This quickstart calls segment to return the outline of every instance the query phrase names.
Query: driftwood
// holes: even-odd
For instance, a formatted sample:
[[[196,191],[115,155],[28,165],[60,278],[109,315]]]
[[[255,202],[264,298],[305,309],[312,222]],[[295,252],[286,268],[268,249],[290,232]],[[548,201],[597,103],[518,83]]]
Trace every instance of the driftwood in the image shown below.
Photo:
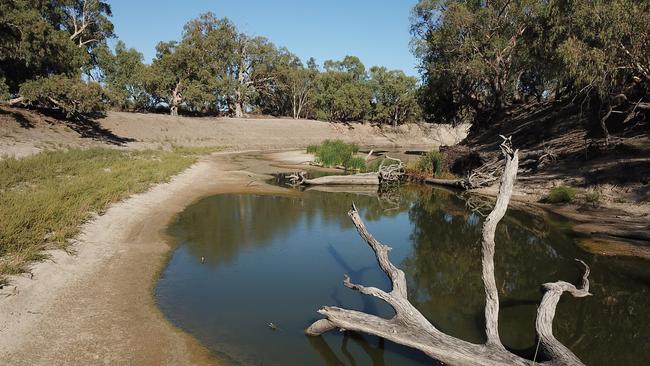
[[[424,181],[426,183],[436,185],[447,186],[465,189],[468,189],[468,184],[467,180],[463,179],[445,179],[429,178],[425,178]]]
[[[484,222],[482,240],[482,276],[485,288],[486,300],[485,311],[487,343],[483,344],[474,344],[443,333],[432,324],[408,301],[405,273],[393,265],[388,258],[390,247],[379,242],[367,230],[355,206],[348,213],[360,235],[369,245],[373,251],[380,267],[391,280],[392,288],[389,292],[373,287],[367,287],[352,283],[348,275],[344,276],[344,285],[363,294],[374,296],[385,301],[393,307],[395,314],[393,318],[387,319],[357,311],[327,306],[318,310],[325,318],[316,321],[304,331],[307,335],[314,336],[336,329],[366,333],[384,338],[393,342],[420,350],[432,358],[448,364],[457,365],[532,365],[537,363],[509,352],[501,342],[498,330],[499,303],[494,274],[495,229],[507,210],[516,177],[518,165],[518,151],[511,148],[507,140],[501,145],[506,161],[495,207]],[[582,261],[585,271],[580,288],[566,282],[561,281],[543,284],[546,291],[539,307],[536,320],[536,328],[541,349],[551,360],[542,364],[557,365],[581,365],[580,360],[553,336],[552,325],[557,303],[564,292],[568,292],[575,297],[589,296],[589,267]]]
[[[311,179],[306,179],[303,184],[308,185],[379,185],[379,179],[377,173],[360,173],[362,174],[343,175],[339,175],[325,176],[317,178]]]
[[[386,155],[384,160],[381,162],[377,172],[379,179],[381,183],[387,183],[399,182],[405,174],[405,165],[400,159],[392,158]],[[385,164],[386,160],[390,162],[389,164]]]
[[[360,173],[348,175],[335,175],[327,176],[311,179],[306,178],[306,172],[298,172],[287,176],[292,186],[306,185],[310,186],[319,185],[378,185],[390,182],[398,182],[404,176],[404,163],[400,160],[386,156],[385,160],[389,161],[392,163],[384,165],[384,160],[380,165],[377,172],[365,173]]]
[[[306,179],[306,172],[298,172],[287,177],[293,186],[304,185],[312,186],[317,185],[380,185],[379,177],[377,173],[367,173],[347,175],[337,175],[325,176],[312,179]]]

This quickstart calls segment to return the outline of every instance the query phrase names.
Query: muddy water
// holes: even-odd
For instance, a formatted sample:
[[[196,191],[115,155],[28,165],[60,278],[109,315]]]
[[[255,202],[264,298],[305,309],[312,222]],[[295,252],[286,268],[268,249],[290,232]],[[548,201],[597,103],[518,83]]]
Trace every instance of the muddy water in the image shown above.
[[[388,289],[389,283],[377,266],[371,251],[358,236],[345,212],[354,200],[369,228],[379,240],[392,245],[391,259],[407,273],[411,300],[437,327],[450,334],[471,342],[483,342],[483,288],[480,276],[480,246],[478,242],[483,215],[469,209],[466,201],[453,192],[426,187],[406,186],[396,192],[380,194],[363,191],[352,193],[305,191],[298,197],[229,194],[208,197],[188,207],[167,230],[178,244],[156,287],[156,298],[160,307],[173,323],[192,334],[217,355],[232,364],[257,365],[423,365],[432,363],[419,352],[371,336],[335,332],[314,338],[303,336],[303,329],[320,316],[316,312],[321,305],[332,305],[361,310],[382,316],[390,316],[393,312],[386,304],[344,288],[341,281],[345,272],[356,282]],[[501,301],[500,330],[504,344],[518,354],[532,358],[535,350],[534,320],[542,283],[562,279],[576,283],[582,273],[573,258],[579,258],[590,264],[592,297],[577,299],[564,296],[559,305],[554,328],[556,336],[589,365],[642,365],[650,358],[650,264],[641,260],[603,257],[581,252],[567,233],[568,223],[557,217],[538,217],[511,208],[497,231],[496,277]],[[474,208],[482,203],[472,201]]]

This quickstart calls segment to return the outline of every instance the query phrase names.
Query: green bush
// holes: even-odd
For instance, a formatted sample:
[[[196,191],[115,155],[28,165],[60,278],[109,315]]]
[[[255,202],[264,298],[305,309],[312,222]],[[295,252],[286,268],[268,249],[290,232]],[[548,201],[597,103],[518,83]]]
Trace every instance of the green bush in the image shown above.
[[[366,168],[366,164],[364,159],[360,157],[352,157],[343,165],[347,168],[345,169],[356,170],[365,170]]]
[[[440,152],[436,150],[432,150],[421,156],[414,164],[413,164],[408,168],[416,173],[423,174],[430,174],[436,176],[440,176],[442,172],[442,156]]]
[[[576,189],[568,186],[559,186],[551,189],[547,197],[547,201],[551,203],[568,203],[572,201],[576,194]]]
[[[316,155],[316,161],[324,166],[328,167],[343,166],[347,169],[356,169],[363,170],[366,168],[365,161],[361,158],[353,156],[360,150],[356,144],[349,144],[339,140],[326,140],[320,145],[311,145],[307,147],[307,152]]]
[[[28,81],[21,85],[19,94],[23,97],[25,102],[44,108],[60,108],[68,117],[80,115],[92,116],[105,114],[107,107],[107,102],[108,98],[99,84],[95,82],[86,82],[76,77],[70,77],[63,75],[54,75],[43,78],[40,78]]]

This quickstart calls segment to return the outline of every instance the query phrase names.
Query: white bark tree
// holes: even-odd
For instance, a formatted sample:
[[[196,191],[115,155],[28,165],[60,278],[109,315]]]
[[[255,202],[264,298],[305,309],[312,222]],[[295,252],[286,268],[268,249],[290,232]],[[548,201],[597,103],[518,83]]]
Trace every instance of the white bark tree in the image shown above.
[[[506,160],[496,204],[484,223],[482,233],[482,278],[484,283],[486,298],[485,313],[487,342],[483,344],[474,344],[443,333],[427,320],[408,300],[406,278],[404,272],[393,265],[388,258],[390,247],[379,242],[367,230],[354,205],[348,213],[360,235],[369,245],[374,252],[380,267],[392,282],[392,290],[387,292],[375,287],[368,287],[352,283],[346,274],[344,280],[344,285],[363,294],[374,296],[387,302],[395,311],[395,317],[387,319],[357,311],[328,306],[323,307],[319,311],[325,318],[315,322],[305,330],[307,335],[314,336],[336,329],[360,332],[378,336],[400,344],[420,350],[432,358],[451,365],[532,365],[537,363],[512,353],[505,348],[500,339],[498,329],[499,303],[494,273],[495,233],[497,225],[505,214],[513,189],[518,167],[518,151],[512,149],[507,139],[501,146]],[[536,328],[541,348],[545,351],[550,360],[541,364],[556,365],[582,365],[581,361],[552,335],[552,325],[557,304],[562,294],[566,291],[575,297],[589,296],[589,267],[583,262],[585,269],[580,288],[563,281],[544,284],[545,292],[538,310],[536,321]]]

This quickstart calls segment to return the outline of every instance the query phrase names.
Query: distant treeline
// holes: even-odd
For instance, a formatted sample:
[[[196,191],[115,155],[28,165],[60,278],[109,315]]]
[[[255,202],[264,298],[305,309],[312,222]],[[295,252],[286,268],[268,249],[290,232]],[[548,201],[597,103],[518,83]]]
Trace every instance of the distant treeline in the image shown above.
[[[304,63],[286,48],[278,47],[264,37],[253,37],[239,31],[230,20],[207,13],[185,24],[180,40],[158,43],[156,56],[151,64],[145,64],[141,53],[119,41],[113,49],[108,48],[107,39],[114,38],[110,7],[107,2],[88,0],[62,1],[11,1],[0,4],[0,81],[6,98],[13,98],[13,102],[63,109],[69,114],[84,113],[101,113],[109,106],[129,111],[149,111],[165,108],[172,114],[225,114],[239,117],[246,113],[257,113],[298,118],[315,118],[336,121],[368,120],[394,124],[414,120],[418,117],[417,92],[417,79],[399,71],[376,66],[367,70],[358,57],[348,56],[339,61],[327,60],[320,68],[313,58]]]
[[[240,116],[250,113],[341,121],[364,120],[396,125],[408,121],[423,120],[439,122],[471,121],[480,126],[499,118],[509,105],[528,101],[571,100],[596,117],[604,134],[613,119],[626,123],[645,118],[650,94],[650,0],[419,0],[411,16],[412,48],[420,62],[421,81],[400,71],[377,67],[366,68],[357,57],[348,56],[341,60],[327,60],[320,67],[313,58],[303,63],[296,55],[262,37],[253,37],[239,31],[230,20],[206,13],[187,23],[179,40],[158,43],[156,56],[150,64],[145,64],[141,53],[119,41],[112,50],[106,41],[115,37],[108,2],[96,0],[12,0],[0,3],[0,97],[21,104],[62,110],[69,115],[102,113],[109,107],[130,111],[151,111],[163,109],[173,114],[224,115]]]

